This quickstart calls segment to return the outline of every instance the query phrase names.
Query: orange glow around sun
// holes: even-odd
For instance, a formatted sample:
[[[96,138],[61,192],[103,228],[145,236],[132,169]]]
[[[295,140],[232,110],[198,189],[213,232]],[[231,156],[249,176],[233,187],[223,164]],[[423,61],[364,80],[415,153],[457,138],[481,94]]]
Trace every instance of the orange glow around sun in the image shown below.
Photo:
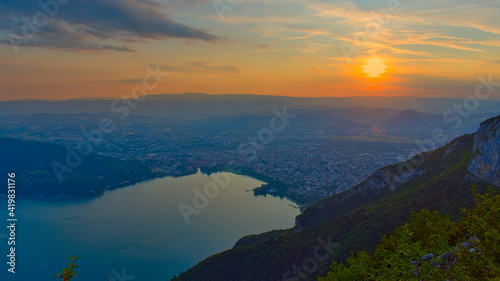
[[[385,60],[375,57],[374,57],[367,60],[365,65],[363,65],[363,70],[367,75],[369,77],[380,77],[380,75],[386,72],[387,66],[385,63]]]

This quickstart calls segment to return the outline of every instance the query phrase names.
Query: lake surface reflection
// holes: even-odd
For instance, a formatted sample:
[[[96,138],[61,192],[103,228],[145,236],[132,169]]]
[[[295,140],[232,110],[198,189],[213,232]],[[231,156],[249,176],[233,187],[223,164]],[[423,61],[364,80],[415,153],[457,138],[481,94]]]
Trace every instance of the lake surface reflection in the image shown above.
[[[261,181],[249,177],[226,173],[220,173],[214,175],[231,178],[228,186],[220,191],[199,214],[190,216],[191,222],[187,225],[179,209],[180,202],[193,207],[194,188],[201,191],[206,184],[214,181],[209,175],[199,173],[193,175],[177,178],[168,177],[141,183],[121,189],[107,192],[103,196],[93,199],[46,199],[42,200],[28,199],[17,199],[16,210],[18,221],[16,225],[16,274],[8,273],[6,266],[8,250],[5,225],[0,232],[1,258],[4,270],[0,273],[0,280],[51,280],[52,276],[68,265],[68,255],[79,256],[76,281],[86,281],[109,280],[133,280],[138,281],[167,280],[209,256],[230,248],[243,236],[272,230],[292,227],[299,211],[290,200],[273,197],[255,197],[250,190],[261,185]],[[7,206],[6,200],[1,198],[2,206]],[[122,273],[131,278],[124,279]]]

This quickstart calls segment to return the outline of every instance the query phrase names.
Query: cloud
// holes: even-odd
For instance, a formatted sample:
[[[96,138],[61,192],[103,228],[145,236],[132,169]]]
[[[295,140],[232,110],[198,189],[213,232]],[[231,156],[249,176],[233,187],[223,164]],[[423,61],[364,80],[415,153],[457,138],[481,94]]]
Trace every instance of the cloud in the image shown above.
[[[194,62],[190,62],[183,65],[177,65],[173,64],[165,65],[161,65],[160,68],[163,71],[169,72],[188,73],[208,73],[206,74],[220,73],[233,74],[242,72],[238,66],[232,65],[217,65],[213,62],[204,62],[196,61]]]
[[[130,79],[124,79],[119,81],[119,82],[126,83],[142,83],[144,79],[145,78],[139,78],[137,79],[134,78]]]
[[[201,69],[216,72],[238,73],[242,71],[237,66],[231,65],[220,66],[216,66],[214,62],[192,62],[188,64],[188,65]]]
[[[0,5],[0,28],[3,32],[0,38],[0,43],[8,44],[12,42],[21,45],[72,50],[97,50],[134,51],[123,43],[174,38],[193,39],[207,41],[216,41],[222,39],[208,31],[175,22],[161,12],[169,7],[152,0],[99,0],[71,1],[63,5],[41,7],[36,0],[23,1],[11,0],[3,0]],[[39,3],[56,3],[56,1],[46,0]],[[27,25],[32,29],[26,29]],[[121,42],[117,46],[115,42]],[[42,14],[48,16],[43,18]]]
[[[329,21],[341,30],[334,28],[330,29],[332,36],[340,41],[359,44],[364,52],[360,55],[375,54],[380,51],[386,51],[391,50],[395,53],[405,53],[409,55],[449,57],[450,55],[459,56],[465,55],[464,51],[475,52],[471,56],[487,54],[491,49],[489,46],[497,47],[499,43],[494,40],[498,38],[500,28],[497,14],[500,9],[499,1],[477,4],[470,0],[444,1],[434,3],[426,0],[409,2],[405,1],[401,2],[402,11],[393,14],[387,24],[382,26],[380,33],[370,36],[368,42],[362,39],[354,42],[356,36],[362,35],[359,31],[364,31],[367,25],[384,18],[378,18],[373,14],[387,12],[387,1],[371,1],[366,0],[344,1],[346,3],[332,3],[332,0],[310,2],[308,8],[315,11],[314,15],[324,21]],[[401,48],[401,44],[419,44],[420,53]],[[434,8],[429,11],[430,7]]]
[[[114,46],[110,45],[103,45],[102,47],[103,49],[107,49],[116,51],[129,52],[135,52],[135,50],[133,50],[128,47],[124,45],[121,47]]]
[[[423,11],[420,12],[429,13],[434,13],[447,11],[451,11],[467,9],[473,8],[486,5],[496,4],[500,2],[500,1],[495,1],[491,2],[485,3],[474,4],[462,6],[454,7],[449,7],[440,9],[436,9]]]

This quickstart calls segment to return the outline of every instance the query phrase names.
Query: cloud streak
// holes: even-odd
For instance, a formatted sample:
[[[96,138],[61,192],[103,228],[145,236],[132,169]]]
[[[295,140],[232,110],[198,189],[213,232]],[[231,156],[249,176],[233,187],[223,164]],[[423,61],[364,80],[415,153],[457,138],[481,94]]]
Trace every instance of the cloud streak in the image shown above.
[[[162,71],[176,72],[183,73],[198,73],[215,74],[224,73],[229,74],[233,74],[240,73],[241,69],[237,66],[233,65],[223,65],[221,66],[217,65],[213,62],[196,61],[194,62],[190,62],[186,64],[182,65],[173,65],[175,64],[161,65],[160,67]]]
[[[207,41],[216,41],[222,39],[209,31],[192,27],[188,25],[176,22],[161,12],[167,10],[169,6],[150,0],[100,0],[70,1],[65,5],[49,6],[41,7],[36,0],[27,1],[5,0],[0,3],[0,30],[3,30],[0,42],[6,44],[13,40],[17,40],[21,45],[72,50],[107,50],[133,52],[125,43],[172,38],[192,39]],[[33,16],[42,12],[50,16],[46,23],[38,28],[36,34],[27,40],[23,33],[26,29],[27,24],[39,23],[37,19],[33,20]],[[41,1],[46,4],[51,1]]]

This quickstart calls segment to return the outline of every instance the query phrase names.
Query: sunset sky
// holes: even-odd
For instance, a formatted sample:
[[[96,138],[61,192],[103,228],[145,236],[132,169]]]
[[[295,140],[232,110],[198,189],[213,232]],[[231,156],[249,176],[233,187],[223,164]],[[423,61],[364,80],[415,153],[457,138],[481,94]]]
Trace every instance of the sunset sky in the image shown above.
[[[1,0],[0,7],[0,100],[33,98],[56,99],[83,97],[116,97],[140,84],[143,77],[148,75],[146,67],[160,65],[164,76],[161,85],[148,94],[196,92],[219,94],[223,93],[304,96],[353,96],[378,95],[464,97],[473,93],[479,76],[492,74],[495,81],[500,81],[500,1],[437,0],[356,0],[352,1],[288,0],[226,0],[222,1],[202,0],[139,1],[125,0],[60,0],[56,11],[55,0],[41,0],[49,5],[42,7],[32,0]]]

